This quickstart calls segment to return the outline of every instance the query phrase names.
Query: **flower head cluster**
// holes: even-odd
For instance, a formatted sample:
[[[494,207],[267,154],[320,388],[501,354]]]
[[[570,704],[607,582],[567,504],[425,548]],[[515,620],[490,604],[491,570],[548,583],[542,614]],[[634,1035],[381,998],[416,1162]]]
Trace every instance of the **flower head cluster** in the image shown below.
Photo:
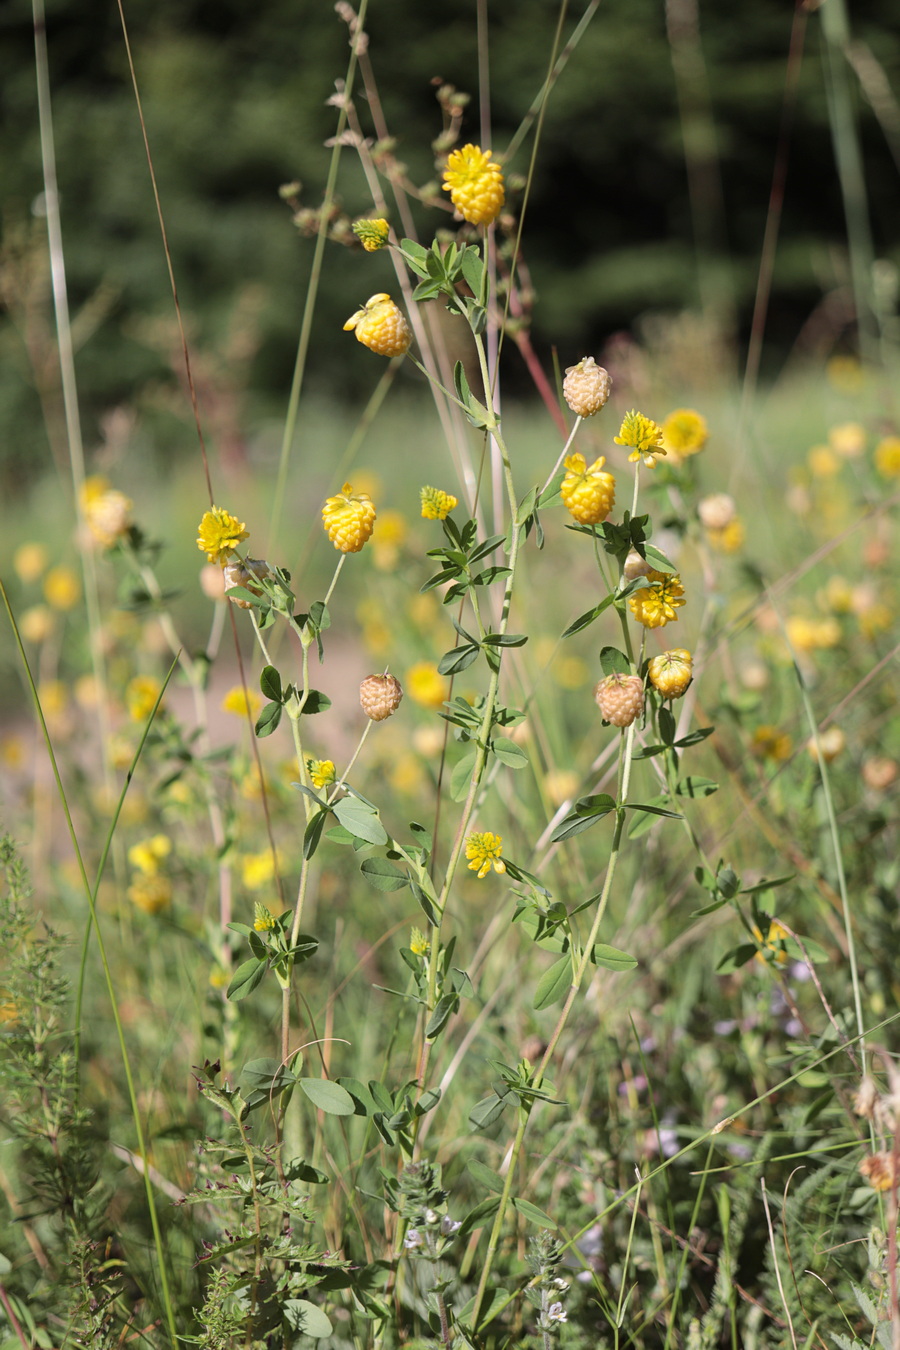
[[[371,297],[362,308],[354,313],[344,324],[344,331],[354,331],[358,341],[377,354],[388,357],[403,356],[410,346],[412,336],[405,316],[387,293],[377,293]]]
[[[792,739],[789,734],[770,724],[764,724],[756,728],[751,739],[751,751],[758,758],[770,760],[777,763],[782,762],[789,758],[793,747]]]
[[[476,871],[477,877],[481,879],[488,875],[492,867],[497,874],[506,873],[506,865],[501,856],[502,837],[489,832],[477,832],[469,835],[466,841],[465,850],[469,870]]]
[[[583,454],[575,453],[565,459],[566,474],[560,486],[560,491],[563,502],[574,519],[580,523],[590,525],[601,523],[609,514],[615,504],[615,480],[613,475],[603,471],[605,457],[601,456],[588,468]]]
[[[388,222],[383,217],[373,219],[361,219],[353,223],[352,228],[366,251],[377,251],[385,247],[388,243],[390,230]]]
[[[275,926],[275,919],[268,908],[257,900],[254,904],[254,930],[258,932],[265,932],[272,931]]]
[[[663,429],[656,423],[634,409],[625,414],[619,433],[613,440],[617,444],[632,448],[628,458],[630,462],[637,462],[643,457],[645,463],[650,467],[654,466],[656,457],[667,453],[666,448],[663,444]]]
[[[128,858],[131,865],[147,876],[155,876],[160,872],[162,864],[171,852],[172,845],[169,837],[163,834],[158,834],[134,845],[129,849]]]
[[[133,503],[125,494],[111,487],[107,479],[101,476],[92,476],[85,480],[80,493],[81,505],[88,528],[94,540],[104,548],[110,549],[131,530]]]
[[[598,366],[592,356],[582,358],[576,365],[567,368],[563,385],[563,394],[567,404],[572,411],[583,418],[596,414],[607,402],[611,388],[612,380],[608,372],[602,367]]]
[[[241,542],[250,536],[245,525],[223,508],[212,506],[202,517],[198,528],[197,547],[206,554],[210,563],[217,563],[224,567],[230,556]]]
[[[420,489],[421,507],[421,514],[424,519],[435,520],[443,520],[458,504],[458,499],[453,495],[431,486],[425,486]]]
[[[420,957],[426,957],[430,950],[430,943],[423,933],[417,927],[413,927],[411,931],[409,948],[413,955]]]
[[[677,620],[676,608],[685,605],[684,592],[680,577],[677,573],[667,574],[652,569],[647,575],[649,586],[636,592],[629,600],[629,606],[638,622],[648,628],[658,628]]]
[[[243,718],[256,717],[261,706],[261,699],[254,689],[246,689],[241,685],[237,685],[230,688],[224,696],[220,705],[222,710]]]
[[[705,419],[693,409],[677,409],[668,415],[662,426],[662,439],[666,450],[681,458],[692,456],[704,448],[708,437],[708,429]]]
[[[450,153],[443,175],[443,190],[449,192],[454,207],[467,222],[474,225],[490,225],[497,217],[505,202],[503,174],[499,166],[491,161],[492,153],[470,143]]]
[[[308,756],[305,761],[306,769],[313,787],[321,789],[334,783],[336,779],[335,764],[330,760],[320,760]]]
[[[344,553],[359,552],[371,536],[374,526],[376,515],[375,507],[367,493],[361,492],[354,494],[352,484],[344,483],[340,494],[328,498],[322,510],[323,525],[330,540],[336,549]]]
[[[788,961],[789,955],[785,945],[785,940],[789,935],[786,929],[776,918],[770,922],[765,938],[757,925],[752,925],[752,932],[759,945],[759,949],[755,955],[755,959],[762,964],[772,963],[778,965],[785,965]]]
[[[161,683],[151,676],[136,676],[129,681],[125,695],[129,716],[135,722],[144,722],[150,715],[159,697],[161,690]]]
[[[648,673],[650,684],[666,699],[673,700],[682,696],[686,691],[692,680],[692,655],[688,649],[671,649],[650,659]]]

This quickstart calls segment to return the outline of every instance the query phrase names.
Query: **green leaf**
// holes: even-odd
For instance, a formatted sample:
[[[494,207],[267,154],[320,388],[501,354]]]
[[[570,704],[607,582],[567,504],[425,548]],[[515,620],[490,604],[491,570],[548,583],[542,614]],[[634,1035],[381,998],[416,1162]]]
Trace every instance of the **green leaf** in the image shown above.
[[[659,816],[678,819],[682,818],[681,813],[666,809],[654,804],[629,802],[625,804],[627,808],[631,810]]]
[[[281,719],[283,709],[281,702],[269,702],[262,710],[255,724],[255,733],[258,738],[266,737],[275,731]]]
[[[376,845],[385,845],[388,841],[388,835],[380,821],[376,810],[356,797],[345,797],[334,804],[333,810],[339,821],[354,837]]]
[[[425,1032],[426,1039],[433,1040],[440,1034],[451,1014],[458,1005],[459,999],[455,993],[443,994],[438,1002],[426,1027]]]
[[[471,584],[477,586],[483,586],[491,584],[500,577],[510,574],[511,569],[504,566],[492,566],[472,577]]]
[[[467,1163],[467,1169],[475,1181],[497,1194],[501,1194],[504,1188],[503,1178],[480,1161],[473,1159]]]
[[[620,674],[627,675],[631,673],[631,667],[626,655],[613,646],[604,646],[600,653],[600,663],[604,675]]]
[[[488,1197],[473,1208],[463,1220],[457,1236],[464,1238],[472,1231],[477,1228],[482,1227],[494,1216],[499,1208],[500,1198]],[[474,1306],[474,1299],[467,1306]],[[496,1097],[492,1097],[492,1101],[497,1102]]]
[[[491,744],[492,751],[503,764],[513,769],[520,769],[526,767],[528,762],[528,756],[521,748],[508,738],[502,737],[496,737]]]
[[[240,964],[232,977],[227,990],[227,998],[232,1001],[239,1001],[250,995],[262,981],[267,969],[266,963],[252,958]]]
[[[741,894],[747,895],[758,894],[785,884],[793,880],[796,874],[787,874],[787,875],[771,879],[764,879],[754,885],[742,889]]]
[[[397,891],[403,889],[408,883],[408,875],[385,859],[379,858],[367,858],[361,865],[361,872],[374,887],[383,892]]]
[[[373,1116],[379,1109],[369,1089],[360,1081],[351,1077],[341,1076],[335,1081],[348,1092],[353,1099],[355,1104],[354,1114],[362,1116]]]
[[[462,362],[458,361],[454,368],[454,385],[458,399],[465,409],[467,418],[473,426],[480,428],[487,428],[490,424],[490,418],[487,410],[472,394],[467,380]]]
[[[318,1339],[332,1336],[335,1331],[327,1315],[316,1305],[304,1299],[288,1299],[281,1305],[285,1319],[292,1330],[303,1336]]]
[[[676,795],[697,798],[712,796],[719,788],[719,784],[712,780],[701,777],[690,775],[679,781],[676,787]]]
[[[477,756],[477,750],[475,746],[471,746],[452,770],[450,781],[450,794],[454,802],[459,802],[464,800],[468,792]]]
[[[647,561],[651,563],[655,570],[665,573],[675,573],[677,569],[656,546],[648,543],[643,546],[644,555]]]
[[[336,1082],[325,1079],[302,1078],[297,1080],[301,1089],[314,1105],[326,1113],[341,1116],[356,1114],[356,1106],[350,1093]]]
[[[561,842],[587,830],[616,808],[615,800],[607,794],[597,794],[599,795],[582,798],[577,801],[573,811],[563,819],[551,835],[551,842]]]
[[[689,733],[674,743],[678,748],[685,748],[695,744],[699,743],[714,733],[716,727],[711,727],[700,728]]]
[[[487,298],[484,290],[485,282],[485,265],[476,246],[468,246],[462,255],[461,262],[461,269],[464,277],[476,299],[483,302]]]
[[[562,634],[563,639],[582,631],[595,621],[613,602],[614,597],[609,595],[597,605],[577,618]]]
[[[413,240],[405,238],[401,242],[400,247],[408,264],[419,276],[426,276],[425,261],[428,251],[425,247]]]
[[[412,892],[423,911],[428,922],[435,927],[439,927],[439,913],[433,896],[430,896],[422,886],[414,880],[410,880],[409,884]]]
[[[516,1210],[528,1219],[544,1228],[554,1229],[558,1227],[557,1223],[543,1211],[529,1201],[519,1198],[513,1198],[512,1203]]]
[[[319,844],[325,823],[330,813],[328,809],[322,809],[311,817],[306,827],[303,844],[303,857],[308,860],[315,854]]]
[[[718,974],[727,974],[731,973],[747,963],[757,953],[758,949],[755,944],[747,943],[733,948],[722,957],[716,968]]]
[[[616,971],[624,971],[634,969],[638,964],[637,959],[622,951],[606,944],[595,944],[592,954],[592,958],[595,964],[609,970]]]
[[[471,1129],[475,1130],[486,1129],[498,1119],[508,1103],[506,1099],[499,1098],[495,1093],[491,1093],[489,1097],[483,1099],[473,1107],[469,1115],[468,1120]]]
[[[311,715],[320,713],[329,709],[332,705],[330,698],[320,691],[313,689],[309,689],[302,707],[301,711],[303,715]]]
[[[280,674],[274,666],[266,665],[263,669],[260,676],[260,689],[266,698],[279,703],[282,699],[282,686]]]
[[[664,743],[668,746],[673,745],[676,729],[676,721],[670,709],[666,707],[661,707],[659,713],[659,728],[661,737]]]
[[[545,971],[538,984],[533,1001],[534,1008],[539,1011],[563,999],[572,982],[572,963],[569,956],[564,956]]]
[[[487,633],[483,639],[483,644],[496,647],[522,647],[528,640],[528,636],[523,634],[493,633]]]
[[[491,1297],[482,1303],[479,1315],[478,1329],[484,1328],[502,1311],[507,1308],[510,1301],[510,1295],[502,1288],[492,1290]],[[474,1312],[475,1300],[474,1295],[459,1312],[458,1317],[461,1326],[471,1333],[475,1330],[470,1322]],[[495,1211],[498,1206],[498,1202],[493,1202]],[[467,1339],[465,1343],[468,1347],[472,1343]]]
[[[472,643],[466,643],[443,654],[438,663],[438,673],[447,676],[457,674],[468,668],[478,657],[481,648],[476,644]]]

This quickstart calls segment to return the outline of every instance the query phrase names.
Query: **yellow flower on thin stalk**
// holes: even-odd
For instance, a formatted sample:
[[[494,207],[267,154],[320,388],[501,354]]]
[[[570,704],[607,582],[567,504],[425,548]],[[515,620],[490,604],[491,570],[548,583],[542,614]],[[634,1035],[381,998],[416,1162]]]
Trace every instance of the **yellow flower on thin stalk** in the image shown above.
[[[249,715],[255,718],[261,707],[261,699],[255,690],[247,689],[240,685],[236,685],[229,689],[223,698],[221,704],[221,710],[245,718]]]
[[[213,506],[203,514],[198,528],[197,547],[206,554],[209,562],[224,565],[241,542],[249,537],[249,533],[242,522],[223,508]]]
[[[270,910],[260,902],[254,902],[254,930],[258,932],[265,932],[272,931],[275,926],[275,919]]]
[[[663,443],[663,430],[656,422],[639,412],[632,410],[625,414],[619,433],[613,440],[617,444],[632,448],[628,458],[630,462],[639,462],[642,458],[647,467],[654,467],[657,456],[665,456],[667,451]]]
[[[885,478],[891,478],[900,477],[900,436],[892,435],[884,438],[878,442],[874,452],[874,464],[879,475]]]
[[[708,426],[702,415],[692,409],[677,409],[669,414],[662,425],[662,441],[666,451],[672,453],[677,457],[686,458],[698,453],[705,447],[708,437]]]
[[[305,761],[306,770],[312,784],[317,789],[321,789],[331,785],[336,781],[336,772],[334,763],[330,760],[323,760],[307,757]]]
[[[449,681],[438,672],[435,662],[420,661],[407,670],[404,677],[406,692],[413,701],[426,708],[441,708],[449,693]]]
[[[421,509],[421,514],[424,519],[435,520],[444,520],[458,504],[458,499],[453,495],[431,486],[425,486],[420,489]]]
[[[383,249],[389,242],[390,227],[387,220],[383,218],[359,219],[351,225],[353,230],[365,250],[371,252]]]
[[[13,556],[13,567],[22,582],[26,584],[38,580],[44,572],[47,567],[49,559],[47,550],[43,544],[36,542],[26,542],[17,548]]]
[[[647,574],[648,586],[636,592],[629,600],[629,606],[638,622],[645,627],[653,629],[664,626],[670,622],[677,621],[676,609],[685,605],[684,590],[680,577],[677,573],[667,574],[654,569]]]
[[[497,874],[506,873],[506,865],[501,856],[502,837],[489,832],[476,832],[469,835],[466,841],[465,850],[469,870],[475,871],[479,880],[487,876],[492,867]]]
[[[51,569],[44,578],[43,589],[46,600],[53,608],[64,612],[72,610],[78,603],[81,597],[81,584],[76,574],[67,566],[58,566]]]
[[[168,836],[159,833],[132,846],[128,853],[128,859],[132,866],[136,868],[146,876],[155,876],[160,872],[162,864],[172,851],[172,843]]]
[[[165,876],[160,874],[149,876],[142,873],[137,873],[127,891],[128,898],[135,907],[150,915],[159,913],[170,905],[172,897],[172,882]]]
[[[488,226],[498,217],[505,201],[504,181],[501,167],[492,161],[492,150],[483,151],[479,146],[470,143],[450,153],[443,175],[443,190],[449,192],[452,203],[464,220],[471,224]]]
[[[430,944],[422,932],[417,927],[413,927],[410,936],[410,950],[412,954],[419,957],[423,957],[427,956],[430,950]]]
[[[323,525],[329,539],[335,548],[343,553],[355,553],[361,550],[372,534],[376,517],[376,510],[368,494],[364,492],[355,493],[351,484],[347,481],[342,488],[341,493],[327,498],[322,510]]]
[[[159,696],[162,686],[157,679],[147,676],[137,676],[130,680],[125,693],[126,703],[129,715],[133,721],[140,722],[146,721],[153,709]]]
[[[607,459],[602,455],[588,467],[584,455],[576,452],[565,459],[566,474],[560,485],[560,492],[564,505],[575,520],[582,524],[590,525],[602,523],[613,508],[615,501],[615,480],[612,474],[602,471]]]

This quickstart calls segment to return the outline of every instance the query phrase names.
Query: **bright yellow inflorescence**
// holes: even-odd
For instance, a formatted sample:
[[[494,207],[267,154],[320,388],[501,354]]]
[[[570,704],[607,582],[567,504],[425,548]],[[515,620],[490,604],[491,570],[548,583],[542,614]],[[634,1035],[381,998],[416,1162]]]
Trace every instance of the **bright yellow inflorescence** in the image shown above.
[[[458,504],[458,499],[453,495],[431,486],[425,486],[420,489],[421,507],[421,514],[423,518],[433,520],[443,520]]]
[[[449,192],[454,207],[467,222],[474,225],[490,225],[498,216],[505,202],[503,174],[499,166],[491,161],[492,151],[482,151],[479,146],[468,144],[449,155],[444,175],[443,190]]]
[[[647,575],[649,586],[636,592],[629,600],[629,605],[637,621],[647,628],[658,628],[677,620],[676,609],[685,604],[684,591],[679,574],[666,574],[652,569]]]
[[[389,223],[383,218],[357,220],[351,227],[366,251],[377,251],[385,247],[389,240]]]
[[[602,471],[606,460],[602,455],[588,468],[584,456],[577,452],[565,460],[566,474],[560,486],[561,497],[569,512],[579,523],[590,525],[603,522],[615,505],[615,480],[612,474]]]
[[[672,700],[683,696],[691,682],[693,674],[692,667],[692,655],[688,649],[672,649],[652,658],[649,663],[648,672],[650,684],[666,699]]]
[[[201,551],[206,552],[209,562],[224,566],[239,544],[249,536],[244,524],[224,509],[214,506],[204,513],[198,528],[197,546]]]
[[[355,331],[357,340],[374,352],[387,357],[405,355],[411,343],[411,333],[405,316],[387,293],[378,293],[369,298],[364,307],[353,314],[344,325],[344,331]]]
[[[497,874],[506,873],[506,865],[501,856],[502,837],[489,832],[477,832],[469,835],[466,841],[465,850],[469,870],[475,871],[479,880],[487,876],[492,867]]]
[[[637,462],[643,457],[644,463],[649,467],[653,467],[657,456],[666,455],[666,449],[662,442],[664,433],[659,425],[639,412],[632,410],[625,414],[619,433],[614,439],[614,443],[632,448],[628,458],[630,462]]]
[[[668,415],[662,426],[662,440],[666,450],[681,458],[685,458],[695,454],[704,448],[708,437],[708,429],[705,419],[693,409],[677,409]]]
[[[335,764],[330,760],[319,760],[312,757],[307,757],[305,762],[308,775],[314,788],[321,789],[334,783],[336,778]]]
[[[348,482],[343,485],[341,493],[327,499],[322,510],[323,525],[330,540],[336,549],[344,553],[359,552],[371,536],[374,526],[376,515],[375,507],[367,493],[362,492],[354,494],[352,485]]]

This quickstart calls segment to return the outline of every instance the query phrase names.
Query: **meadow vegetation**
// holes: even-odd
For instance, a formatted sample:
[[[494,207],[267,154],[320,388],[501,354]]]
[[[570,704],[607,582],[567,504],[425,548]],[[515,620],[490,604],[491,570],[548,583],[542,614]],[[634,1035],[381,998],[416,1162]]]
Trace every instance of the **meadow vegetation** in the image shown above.
[[[898,672],[900,422],[891,263],[873,263],[852,221],[864,202],[850,168],[856,126],[839,94],[849,73],[837,0],[826,0],[837,59],[829,104],[850,223],[843,316],[815,356],[758,381],[778,222],[775,198],[744,347],[719,304],[640,317],[594,352],[531,341],[527,199],[544,122],[590,23],[562,19],[514,155],[477,143],[490,106],[444,84],[416,155],[432,176],[413,179],[394,157],[378,96],[379,49],[348,4],[337,7],[351,53],[336,85],[316,207],[281,189],[309,259],[309,284],[283,413],[244,426],[255,310],[236,301],[222,364],[194,361],[193,331],[177,303],[153,337],[181,381],[181,406],[166,386],[152,414],[124,398],[83,447],[50,142],[43,155],[57,342],[39,285],[31,295],[33,378],[61,479],[35,476],[5,525],[1,586],[7,625],[0,795],[0,1350],[76,1346],[445,1348],[895,1347],[900,1341],[897,1244],[900,1183],[900,1075],[897,1068]],[[339,254],[357,300],[353,313],[320,302],[324,258]],[[5,240],[6,291],[42,267],[15,232]],[[159,414],[193,430],[190,454],[157,457]],[[343,338],[328,390],[306,388],[307,357]],[[365,212],[341,209],[341,174],[366,183]],[[509,362],[533,381],[528,400],[504,396]],[[48,92],[46,54],[37,42],[38,87]]]

